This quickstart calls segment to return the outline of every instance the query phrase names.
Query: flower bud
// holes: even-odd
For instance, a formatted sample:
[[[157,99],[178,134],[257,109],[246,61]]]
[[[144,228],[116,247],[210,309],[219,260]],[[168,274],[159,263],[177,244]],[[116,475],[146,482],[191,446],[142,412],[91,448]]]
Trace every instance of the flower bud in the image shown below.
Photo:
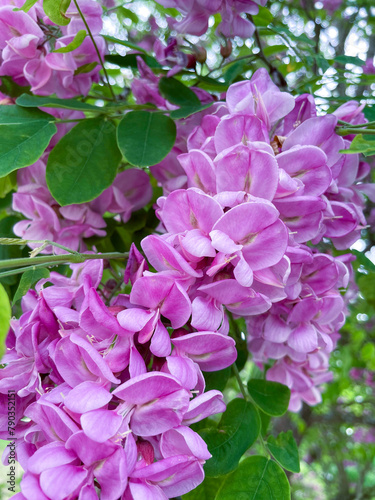
[[[230,39],[225,39],[225,45],[222,45],[220,49],[220,53],[223,58],[225,59],[229,57],[231,55],[232,51],[232,43]]]

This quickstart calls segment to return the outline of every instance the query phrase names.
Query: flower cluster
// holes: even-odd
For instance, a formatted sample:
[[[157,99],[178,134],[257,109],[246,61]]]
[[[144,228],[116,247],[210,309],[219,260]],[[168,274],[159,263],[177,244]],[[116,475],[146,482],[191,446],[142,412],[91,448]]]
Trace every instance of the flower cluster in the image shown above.
[[[106,212],[113,214],[124,223],[128,221],[133,211],[141,209],[152,199],[152,188],[148,176],[144,171],[135,168],[126,170],[117,175],[113,184],[102,193],[99,197],[88,203],[60,207],[51,195],[46,184],[45,175],[46,165],[42,158],[36,164],[18,171],[18,190],[13,196],[13,209],[23,214],[27,219],[18,222],[14,227],[14,231],[17,236],[27,240],[49,240],[74,250],[86,251],[84,239],[94,236],[106,236],[106,222],[103,216]],[[40,247],[39,243],[29,243],[31,248]],[[43,252],[50,253],[51,248],[47,247]]]
[[[349,101],[332,115],[318,116],[312,96],[304,95],[295,98],[279,90],[264,69],[260,69],[247,81],[232,85],[227,92],[226,103],[214,104],[187,138],[187,153],[168,157],[156,168],[175,173],[175,177],[165,176],[167,182],[163,184],[167,196],[159,198],[157,214],[166,230],[165,235],[146,238],[142,245],[151,264],[160,272],[182,268],[171,263],[171,249],[200,276],[190,273],[194,279],[187,290],[192,302],[192,327],[209,330],[222,329],[226,319],[223,306],[234,315],[247,318],[249,351],[258,363],[274,362],[266,377],[287,384],[293,391],[289,409],[297,411],[303,401],[315,405],[321,398],[316,387],[329,379],[328,358],[335,344],[346,313],[346,305],[339,291],[348,285],[350,277],[350,259],[347,255],[337,258],[320,253],[318,247],[307,246],[308,242],[322,244],[329,238],[338,249],[344,249],[356,241],[365,222],[363,211],[365,200],[363,193],[373,197],[374,185],[362,183],[369,171],[369,166],[359,161],[359,155],[343,155],[338,152],[349,147],[351,137],[342,138],[335,133],[338,117],[350,123],[365,122],[364,117],[357,103]]]
[[[90,38],[86,37],[82,44],[73,51],[65,53],[54,52],[55,49],[60,49],[70,44],[79,30],[86,29],[73,1],[65,14],[71,20],[67,26],[57,27],[44,13],[41,0],[36,3],[27,13],[16,8],[22,8],[24,0],[0,0],[0,76],[12,77],[15,83],[24,86],[30,86],[33,93],[39,95],[50,95],[55,94],[61,98],[69,98],[78,95],[87,95],[93,82],[99,81],[99,60],[94,46]],[[102,26],[102,8],[95,0],[81,0],[80,5],[81,9],[95,38],[98,49],[103,57],[105,49],[105,44],[103,38],[99,36]]]
[[[230,38],[236,36],[247,38],[252,36],[255,28],[252,22],[240,14],[256,15],[259,9],[258,5],[265,6],[268,0],[187,0],[157,0],[157,2],[165,7],[171,7],[176,9],[184,16],[182,21],[170,21],[174,28],[179,32],[199,36],[203,35],[208,30],[208,23],[210,16],[218,13],[221,14],[222,20],[218,27],[218,32],[226,37]]]
[[[205,443],[189,426],[211,415],[226,410],[221,393],[215,390],[206,391],[202,370],[211,371],[229,366],[236,357],[235,342],[224,334],[183,329],[191,313],[191,305],[186,292],[186,282],[195,274],[180,257],[181,270],[141,276],[147,268],[145,261],[133,246],[125,276],[135,284],[130,295],[120,295],[107,306],[104,292],[98,289],[102,274],[102,261],[97,260],[71,265],[73,272],[70,278],[52,272],[49,278],[38,283],[36,292],[30,290],[22,300],[23,314],[19,320],[14,320],[6,342],[8,350],[3,360],[7,366],[0,373],[1,405],[5,404],[8,389],[17,390],[15,435],[17,446],[17,458],[25,472],[21,484],[22,492],[13,497],[20,500],[65,498],[122,500],[167,499],[184,494],[197,486],[204,478],[202,465],[210,456]],[[168,259],[178,267],[177,258],[171,253]],[[171,340],[168,331],[174,331]],[[52,286],[45,287],[47,280]]]

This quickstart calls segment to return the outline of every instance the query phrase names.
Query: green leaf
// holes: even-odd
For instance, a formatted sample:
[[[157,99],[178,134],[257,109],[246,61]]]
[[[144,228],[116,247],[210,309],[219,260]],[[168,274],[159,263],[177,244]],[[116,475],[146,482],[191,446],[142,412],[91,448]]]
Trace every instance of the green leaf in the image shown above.
[[[216,494],[222,483],[221,478],[215,478],[205,477],[204,481],[196,488],[190,492],[182,496],[182,500],[213,500]]]
[[[275,438],[274,436],[270,436],[267,441],[267,446],[270,452],[282,467],[291,472],[298,473],[300,472],[299,456],[298,449],[297,445],[294,439],[293,434],[291,430],[286,432],[282,432]]]
[[[257,15],[252,16],[253,23],[257,26],[267,26],[273,21],[274,17],[268,9],[264,7],[260,6],[259,5],[259,10]]]
[[[352,64],[358,66],[363,66],[365,63],[366,62],[357,57],[343,55],[339,55],[334,58],[335,61],[342,64]]]
[[[201,102],[195,93],[185,85],[174,78],[162,77],[159,81],[159,88],[161,95],[171,103],[181,107],[197,107],[201,106]]]
[[[55,50],[52,52],[61,53],[66,53],[71,52],[78,48],[83,42],[85,39],[87,34],[85,30],[79,30],[72,41],[66,46]]]
[[[146,51],[141,47],[127,40],[121,40],[109,35],[102,35],[105,40],[112,43],[118,44],[124,46],[133,50],[137,50],[142,53],[146,53]],[[122,57],[124,56],[119,56]]]
[[[80,74],[84,74],[88,73],[93,70],[97,65],[98,67],[98,62],[94,61],[95,62],[88,63],[81,66],[77,68],[74,72],[74,76],[76,76]]]
[[[2,357],[5,351],[5,340],[9,330],[10,321],[11,317],[11,308],[8,296],[5,290],[0,283],[0,358]]]
[[[44,152],[53,136],[57,131],[56,125],[53,123],[54,119],[51,115],[38,110],[27,110],[15,105],[0,106],[0,177],[3,177],[13,171],[30,165],[36,162]]]
[[[198,106],[184,106],[175,110],[174,110],[170,113],[170,117],[173,119],[184,119],[194,114],[204,110],[207,109],[212,106],[213,102],[205,104],[202,104]]]
[[[47,165],[46,177],[47,183],[52,195],[61,206],[91,201],[98,196],[114,181],[121,158],[116,141],[116,127],[112,122],[102,117],[88,119],[78,124],[63,137],[50,153]]]
[[[16,102],[19,106],[27,108],[47,107],[56,108],[70,109],[82,111],[89,111],[103,113],[106,109],[79,101],[75,99],[62,99],[51,97],[46,97],[23,94],[18,98]]]
[[[252,403],[248,402],[243,399],[237,398],[230,402],[218,425],[217,429],[204,429],[199,432],[201,436],[207,444],[209,450],[212,456],[206,463],[204,467],[207,477],[214,477],[224,475],[234,470],[243,454],[250,448],[257,438],[259,434],[261,425],[258,413],[255,407]]]
[[[21,10],[25,12],[27,12],[39,1],[37,0],[26,0],[22,7],[20,8],[16,8],[13,10],[17,11]]]
[[[35,283],[44,278],[49,278],[50,274],[49,270],[45,268],[40,268],[34,267],[34,268],[26,271],[22,274],[19,285],[13,299],[13,305],[19,300],[26,294],[28,290],[32,288]]]
[[[17,176],[16,172],[13,172],[4,177],[0,178],[0,198],[4,198],[7,194],[16,188],[17,184]]]
[[[354,137],[349,149],[341,150],[340,149],[340,153],[345,154],[355,154],[362,153],[365,157],[370,156],[375,154],[375,141],[366,139],[362,134],[359,134]]]
[[[121,6],[122,7],[118,7],[116,11],[117,13],[118,18],[121,22],[125,19],[129,19],[133,22],[132,23],[136,24],[140,21],[139,20],[138,16],[132,11],[131,10]]]
[[[215,390],[223,391],[231,375],[231,368],[230,367],[214,372],[205,372],[204,376],[206,384],[206,392],[210,390],[217,389]]]
[[[281,416],[287,411],[290,397],[290,389],[286,386],[277,382],[269,381],[258,379],[251,379],[248,383],[248,391],[255,403],[266,413],[272,416]]]
[[[118,127],[118,131],[117,135],[119,148],[129,163],[133,165],[143,167],[155,165],[165,158],[172,148],[175,142],[176,136],[176,126],[172,119],[162,114],[143,111],[132,111],[124,116]]]
[[[362,252],[355,250],[351,250],[351,253],[356,256],[356,261],[354,262],[360,264],[358,265],[363,265],[366,270],[369,271],[375,271],[375,264]]]
[[[225,82],[229,85],[233,83],[235,79],[243,73],[249,66],[249,64],[251,61],[250,57],[248,60],[241,60],[233,62],[233,64],[228,65],[224,75]]]
[[[288,480],[283,470],[279,467],[277,463],[262,456],[252,456],[242,461],[237,470],[227,477],[216,495],[215,500],[290,500],[290,488]]]
[[[1,80],[0,91],[6,95],[7,96],[14,98],[18,97],[23,94],[26,93],[30,93],[30,86],[21,86],[17,84],[13,81],[11,77],[3,76],[1,76]]]
[[[60,26],[67,26],[70,22],[70,18],[65,15],[66,11],[71,3],[71,0],[43,0],[43,9],[45,13],[50,19],[51,21]]]
[[[117,54],[110,54],[105,56],[105,60],[110,63],[117,65],[121,67],[130,67],[136,70],[137,66],[137,57],[141,57],[147,65],[151,68],[156,68],[160,70],[161,66],[156,59],[148,55],[143,53],[136,54],[128,54],[124,56]]]
[[[277,45],[272,45],[268,46],[263,49],[264,55],[267,57],[271,55],[278,54],[276,53],[284,52],[288,50],[288,47],[284,44],[279,44]]]

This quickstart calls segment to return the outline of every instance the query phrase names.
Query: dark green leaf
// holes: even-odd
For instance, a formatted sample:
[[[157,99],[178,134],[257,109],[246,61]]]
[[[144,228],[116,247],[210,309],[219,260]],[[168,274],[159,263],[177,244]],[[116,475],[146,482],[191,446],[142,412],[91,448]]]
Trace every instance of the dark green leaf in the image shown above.
[[[128,54],[123,56],[116,54],[110,54],[105,56],[105,60],[110,63],[117,65],[121,67],[126,67],[137,68],[137,57],[141,57],[147,65],[151,68],[161,68],[161,66],[156,59],[148,55],[143,53],[137,54]]]
[[[102,117],[88,119],[78,124],[63,137],[50,153],[47,165],[46,180],[51,193],[58,203],[63,206],[71,204],[88,202],[99,196],[105,189],[111,185],[116,175],[118,166],[121,160],[121,155],[116,144],[116,127],[112,122]]]
[[[204,481],[196,488],[182,497],[183,500],[213,500],[222,483],[222,478],[215,478],[205,477]]]
[[[5,351],[5,340],[9,330],[10,321],[11,317],[11,308],[8,296],[2,285],[0,283],[0,358],[2,357]]]
[[[83,42],[85,40],[86,36],[87,35],[85,30],[79,30],[72,41],[66,46],[55,50],[52,52],[61,53],[66,53],[71,52],[78,48]]]
[[[43,9],[46,15],[56,24],[60,26],[67,26],[70,22],[70,18],[65,15],[66,11],[71,3],[71,0],[43,0]]]
[[[35,283],[44,278],[49,278],[50,274],[49,270],[45,268],[40,268],[34,267],[34,268],[26,271],[22,274],[18,288],[14,296],[13,300],[13,304],[19,300],[26,294],[28,290],[32,288]]]
[[[51,121],[55,121],[53,117],[38,110],[27,110],[15,105],[0,106],[0,178],[15,170],[28,166],[36,162],[44,152],[50,141],[53,136],[57,131],[56,125]]]
[[[274,436],[270,436],[267,441],[267,446],[269,450],[274,457],[279,463],[283,467],[290,472],[299,473],[300,471],[299,457],[298,448],[293,436],[292,430],[286,432],[282,432],[275,438]]]
[[[215,500],[290,500],[290,488],[288,480],[283,470],[279,467],[277,463],[262,456],[254,456],[244,459],[237,469],[231,475],[227,477],[216,495]]]
[[[168,117],[162,114],[143,111],[133,111],[125,115],[119,125],[117,135],[119,148],[129,163],[133,165],[143,167],[155,165],[161,161],[171,150],[175,142],[176,136],[176,127],[174,122]]]
[[[133,50],[136,50],[142,53],[146,53],[146,51],[141,47],[127,40],[121,40],[109,35],[103,35],[103,37],[106,41],[124,46]]]
[[[204,376],[206,384],[206,392],[210,390],[217,389],[215,390],[223,391],[231,375],[231,368],[229,367],[222,370],[214,372],[205,372]]]
[[[266,413],[272,416],[281,416],[287,411],[290,397],[290,389],[286,386],[277,382],[269,381],[258,379],[251,379],[248,383],[248,389],[251,396],[255,403]]]
[[[45,107],[58,108],[70,109],[82,111],[90,111],[102,113],[104,112],[104,109],[100,107],[91,105],[74,99],[62,99],[51,97],[46,97],[30,95],[24,94],[17,99],[17,105],[27,108]]]
[[[250,57],[248,60],[242,60],[236,61],[229,65],[225,72],[224,76],[225,82],[229,85],[234,82],[234,80],[244,72],[248,66],[251,61]]]
[[[356,260],[353,264],[357,263],[364,266],[365,269],[369,271],[374,271],[375,273],[375,264],[369,259],[368,259],[364,253],[356,250],[351,250],[351,253],[356,256]]]
[[[260,430],[260,421],[258,413],[253,404],[238,398],[233,400],[228,404],[227,409],[219,423],[217,429],[205,429],[199,432],[201,436],[207,444],[209,450],[213,457],[207,461],[204,467],[207,477],[214,477],[224,475],[234,470],[243,454],[249,449],[258,437]]]
[[[357,57],[343,55],[339,55],[334,58],[335,61],[342,64],[352,64],[358,66],[363,66],[365,63],[366,62],[362,60]]]
[[[195,93],[185,85],[174,78],[162,77],[159,81],[159,88],[161,95],[171,103],[181,107],[198,107],[202,104],[199,99]]]
[[[30,93],[30,87],[21,86],[15,83],[14,82],[10,77],[5,76],[1,76],[1,80],[0,91],[6,95],[7,96],[14,98],[18,97],[23,94],[28,93]]]
[[[213,102],[211,102],[211,103],[199,105],[200,106],[185,106],[175,110],[170,113],[170,117],[173,119],[184,119],[194,114],[204,110],[207,109],[212,106]]]
[[[83,74],[91,72],[97,65],[98,67],[98,62],[94,61],[95,62],[88,63],[83,65],[79,67],[75,70],[74,75],[76,76],[80,74]]]

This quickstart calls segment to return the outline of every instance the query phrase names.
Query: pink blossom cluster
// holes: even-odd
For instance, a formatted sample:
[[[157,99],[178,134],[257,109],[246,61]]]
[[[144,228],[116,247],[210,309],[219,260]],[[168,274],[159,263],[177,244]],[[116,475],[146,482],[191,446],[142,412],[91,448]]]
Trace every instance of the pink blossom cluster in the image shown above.
[[[8,390],[16,391],[16,422],[15,433],[17,458],[25,472],[21,482],[21,492],[13,497],[22,500],[63,500],[69,498],[84,500],[141,500],[148,499],[163,500],[181,495],[195,488],[204,479],[203,464],[210,456],[205,441],[188,426],[211,415],[225,410],[222,394],[215,390],[206,391],[202,371],[219,370],[233,363],[236,357],[235,342],[225,334],[209,331],[195,331],[192,327],[184,328],[191,314],[191,304],[185,289],[196,273],[172,248],[167,255],[168,261],[177,269],[148,274],[146,261],[133,246],[125,275],[134,285],[130,295],[120,295],[107,306],[106,295],[99,289],[103,264],[97,260],[71,265],[73,273],[69,278],[53,272],[49,278],[39,282],[35,291],[29,291],[22,300],[23,313],[19,320],[13,320],[7,340],[7,353],[2,361],[7,364],[0,374],[1,407],[6,404]]]
[[[226,37],[230,38],[236,36],[243,38],[247,38],[253,35],[255,28],[251,21],[241,14],[257,15],[259,9],[258,5],[265,6],[268,0],[157,0],[157,2],[165,7],[177,9],[183,16],[182,21],[172,21],[172,27],[181,33],[187,33],[193,35],[200,36],[207,32],[209,17],[218,13],[221,15],[222,20],[218,27],[217,31]]]
[[[33,165],[18,171],[17,175],[18,187],[17,192],[13,194],[13,209],[27,217],[15,225],[13,229],[16,235],[26,240],[49,240],[74,250],[83,251],[87,250],[84,240],[94,236],[102,237],[106,235],[105,229],[107,224],[103,215],[107,213],[113,214],[117,219],[125,223],[130,219],[132,212],[141,209],[152,199],[152,189],[148,174],[140,169],[134,168],[122,171],[116,177],[114,183],[97,198],[90,202],[86,203],[61,207],[54,199],[48,189],[45,178],[47,154]],[[40,247],[40,243],[29,243],[30,248]],[[43,252],[51,254],[51,247],[47,247]],[[57,248],[55,253],[64,253],[64,251]]]
[[[249,350],[256,362],[274,362],[266,377],[287,384],[293,390],[289,409],[297,411],[303,401],[315,405],[320,399],[319,385],[330,378],[328,360],[345,317],[346,305],[339,291],[347,286],[351,277],[349,256],[336,258],[320,253],[318,247],[312,248],[306,243],[322,244],[324,239],[330,239],[338,249],[345,249],[359,238],[361,229],[366,223],[363,213],[365,195],[374,197],[374,185],[361,182],[369,172],[369,165],[359,161],[359,155],[344,155],[338,152],[349,147],[351,137],[342,138],[335,133],[338,117],[352,124],[366,121],[357,102],[350,102],[340,107],[333,115],[318,116],[312,96],[304,95],[295,98],[279,90],[264,69],[260,69],[247,81],[236,83],[229,88],[225,103],[215,103],[200,119],[201,123],[192,130],[185,143],[186,154],[173,152],[159,165],[153,168],[165,189],[166,196],[159,199],[157,214],[166,233],[148,238],[141,244],[151,264],[161,273],[176,268],[176,264],[165,265],[172,248],[199,274],[187,290],[192,302],[192,324],[195,328],[213,330],[223,327],[226,321],[224,308],[236,316],[247,317]]]
[[[69,98],[78,95],[87,95],[93,83],[98,81],[100,65],[92,67],[92,63],[100,63],[92,40],[87,36],[81,45],[71,52],[65,53],[53,52],[70,44],[79,30],[86,28],[72,1],[65,15],[70,18],[70,23],[66,26],[58,27],[45,14],[40,0],[27,12],[14,9],[23,7],[24,0],[0,0],[0,76],[12,77],[13,81],[22,86],[30,86],[33,93],[39,95],[50,95],[55,94],[61,98]],[[102,37],[98,36],[102,28],[102,9],[99,3],[93,0],[80,0],[80,6],[90,27],[101,55],[105,53],[105,43]]]

